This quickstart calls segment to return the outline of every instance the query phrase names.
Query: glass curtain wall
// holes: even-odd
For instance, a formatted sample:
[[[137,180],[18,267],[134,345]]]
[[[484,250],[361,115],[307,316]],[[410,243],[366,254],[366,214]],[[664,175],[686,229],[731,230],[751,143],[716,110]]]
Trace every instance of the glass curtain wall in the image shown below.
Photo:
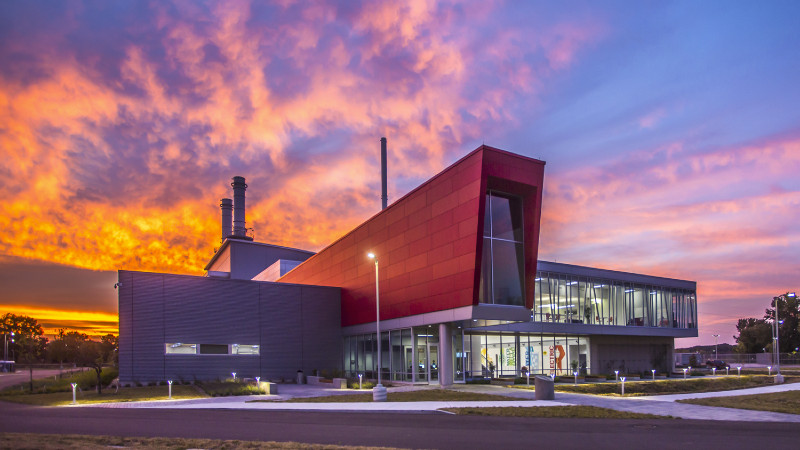
[[[411,382],[435,382],[439,379],[440,357],[438,326],[425,326],[382,332],[381,353],[382,378],[389,380]],[[377,359],[375,333],[344,337],[343,368],[346,377],[356,377],[361,373],[367,378],[376,379]],[[464,368],[467,356],[464,351],[463,334],[460,329],[453,339],[454,359],[450,367],[455,368],[455,381],[464,380]]]
[[[485,203],[484,229],[479,296],[480,303],[512,305],[524,305],[524,267],[522,203],[518,197],[491,191],[486,194]]]
[[[533,321],[606,325],[686,328],[696,328],[696,295],[694,291],[642,284],[628,283],[603,279],[546,272],[538,272],[535,281],[535,293],[533,315]]]
[[[572,375],[576,370],[581,374],[588,374],[589,348],[587,337],[564,335],[540,335],[489,333],[481,333],[474,330],[464,334],[464,348],[468,350],[466,378],[508,378],[524,376],[525,371],[529,370],[531,375],[541,374],[564,375]]]

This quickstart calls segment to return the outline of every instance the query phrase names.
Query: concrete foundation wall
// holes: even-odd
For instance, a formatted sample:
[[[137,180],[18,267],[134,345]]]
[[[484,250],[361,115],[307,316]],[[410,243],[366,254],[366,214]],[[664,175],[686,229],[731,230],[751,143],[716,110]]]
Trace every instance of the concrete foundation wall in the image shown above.
[[[171,379],[191,381],[231,377],[231,372],[236,372],[238,377],[261,377],[265,379],[294,379],[298,368],[309,374],[313,369],[341,369],[340,288],[222,279],[164,274],[120,271],[119,313],[120,319],[120,381],[124,383],[144,383]],[[259,355],[165,354],[165,343],[259,345]]]

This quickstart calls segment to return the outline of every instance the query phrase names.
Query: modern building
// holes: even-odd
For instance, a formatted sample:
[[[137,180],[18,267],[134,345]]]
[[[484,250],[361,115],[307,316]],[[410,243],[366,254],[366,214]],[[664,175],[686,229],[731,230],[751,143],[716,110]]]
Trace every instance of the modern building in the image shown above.
[[[545,163],[483,145],[317,253],[254,242],[245,232],[244,178],[234,177],[234,201],[222,199],[222,244],[207,265],[205,277],[119,271],[120,380],[126,382],[225,377],[236,371],[239,376],[292,379],[298,369],[307,373],[316,370],[374,377],[380,369],[383,378],[395,381],[448,384],[476,377],[515,377],[525,372],[553,374],[670,371],[673,363],[674,338],[697,336],[696,282],[591,268],[537,260]],[[379,295],[381,337],[376,339],[376,291]]]

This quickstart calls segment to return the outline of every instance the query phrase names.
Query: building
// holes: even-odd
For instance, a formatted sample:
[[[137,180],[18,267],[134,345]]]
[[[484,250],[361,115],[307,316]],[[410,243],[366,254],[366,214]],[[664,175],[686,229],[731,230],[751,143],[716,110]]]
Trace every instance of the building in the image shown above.
[[[233,221],[230,200],[222,199],[222,245],[206,267],[206,278],[120,271],[120,377],[123,382],[226,377],[233,371],[245,377],[292,378],[296,371],[327,370],[374,377],[377,373],[377,349],[380,345],[382,378],[396,381],[450,384],[475,377],[514,377],[524,372],[553,374],[669,371],[673,363],[674,338],[697,336],[695,282],[538,261],[544,162],[482,145],[316,254],[254,242],[245,234],[244,178],[234,177]],[[380,297],[380,344],[376,336],[376,275]]]

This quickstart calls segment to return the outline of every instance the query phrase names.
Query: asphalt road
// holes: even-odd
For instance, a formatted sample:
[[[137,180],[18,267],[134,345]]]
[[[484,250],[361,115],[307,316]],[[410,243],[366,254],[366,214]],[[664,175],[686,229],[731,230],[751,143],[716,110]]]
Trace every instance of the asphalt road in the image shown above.
[[[174,437],[297,442],[327,444],[385,446],[413,448],[456,448],[463,449],[527,447],[540,448],[570,448],[615,449],[632,447],[649,448],[678,448],[686,446],[701,446],[705,448],[762,448],[765,444],[772,448],[795,448],[800,434],[796,423],[758,423],[680,420],[629,420],[506,418],[449,415],[444,413],[424,414],[388,414],[214,410],[124,409],[73,407],[36,407],[0,402],[0,432],[16,432],[156,437]]]

